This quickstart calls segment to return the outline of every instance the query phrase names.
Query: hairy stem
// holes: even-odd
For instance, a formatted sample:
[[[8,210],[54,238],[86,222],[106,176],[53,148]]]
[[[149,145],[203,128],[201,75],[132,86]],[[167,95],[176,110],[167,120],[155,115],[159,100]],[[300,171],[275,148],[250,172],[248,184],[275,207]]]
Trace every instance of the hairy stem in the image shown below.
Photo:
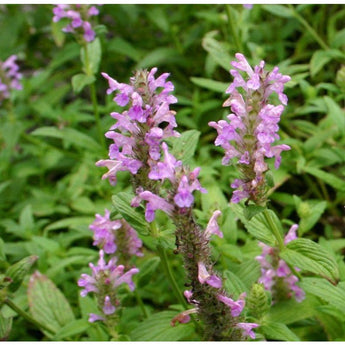
[[[7,305],[19,315],[23,317],[29,322],[33,324],[39,328],[40,329],[47,331],[53,335],[56,333],[55,331],[48,326],[44,324],[43,324],[35,319],[29,314],[23,310],[18,306],[11,300],[8,298],[6,298],[4,302]]]

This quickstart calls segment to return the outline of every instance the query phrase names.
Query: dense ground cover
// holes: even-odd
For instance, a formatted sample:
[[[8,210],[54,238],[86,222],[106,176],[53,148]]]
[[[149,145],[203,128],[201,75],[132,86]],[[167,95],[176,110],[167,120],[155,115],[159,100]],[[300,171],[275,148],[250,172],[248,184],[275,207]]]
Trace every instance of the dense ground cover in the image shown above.
[[[345,48],[345,5],[255,5],[250,9],[237,5],[103,5],[91,20],[96,36],[86,40],[62,31],[67,20],[53,21],[53,5],[0,5],[0,62],[16,54],[22,88],[14,87],[9,98],[0,97],[0,338],[12,340],[203,340],[205,320],[201,313],[186,324],[184,310],[190,307],[182,292],[189,289],[181,252],[176,254],[175,219],[169,220],[163,211],[156,211],[156,223],[147,222],[144,207],[131,208],[133,175],[119,171],[114,187],[102,176],[107,170],[94,164],[108,156],[108,147],[113,141],[103,136],[116,121],[108,114],[123,111],[123,107],[113,101],[115,94],[107,94],[108,82],[100,73],[104,72],[121,83],[128,83],[135,70],[158,67],[155,77],[167,72],[175,88],[172,93],[178,100],[169,107],[176,112],[177,130],[183,137],[166,139],[173,154],[192,170],[200,166],[199,182],[209,193],[194,192],[193,218],[204,229],[217,209],[223,213],[218,219],[223,238],[212,236],[210,250],[215,272],[221,272],[224,290],[243,314],[237,323],[255,323],[256,340],[345,340],[345,267],[344,263],[345,147]],[[284,91],[289,100],[279,123],[280,144],[289,145],[292,149],[283,152],[280,168],[274,170],[274,159],[267,160],[271,170],[265,181],[270,182],[267,204],[230,203],[235,187],[229,187],[239,175],[237,164],[222,166],[223,148],[213,145],[218,132],[208,124],[226,118],[230,107],[221,107],[228,97],[225,92],[234,77],[228,73],[237,52],[244,54],[253,67],[265,59],[267,72],[278,66],[281,74],[290,76]],[[135,290],[131,292],[129,279],[117,289],[117,311],[91,293],[83,297],[78,282],[82,273],[92,274],[88,262],[97,264],[100,249],[93,245],[99,224],[94,224],[96,212],[104,217],[105,209],[110,210],[113,222],[123,217],[138,232],[143,248],[119,259],[127,271],[132,269]],[[263,253],[258,241],[263,242],[288,263],[290,268],[298,267],[298,286],[307,296],[303,299],[281,287],[269,290],[257,283],[262,273],[258,257]],[[298,224],[298,240],[285,244],[278,243],[293,225]],[[232,330],[222,339],[239,338],[246,339],[246,333],[233,331],[238,328],[232,324]],[[89,313],[102,314],[106,321],[88,322]],[[217,281],[208,277],[199,285],[217,287]],[[271,220],[281,234],[273,234]],[[240,301],[244,300],[243,291],[247,296],[244,310]],[[109,308],[100,311],[97,306],[103,304]],[[238,316],[231,307],[231,318]],[[207,339],[218,339],[212,334]]]

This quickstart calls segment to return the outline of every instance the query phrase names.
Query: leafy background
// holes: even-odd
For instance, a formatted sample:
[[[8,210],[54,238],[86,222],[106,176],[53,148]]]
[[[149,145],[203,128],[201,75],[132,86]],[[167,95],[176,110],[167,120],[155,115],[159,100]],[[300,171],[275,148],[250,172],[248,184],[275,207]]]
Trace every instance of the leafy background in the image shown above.
[[[271,205],[286,229],[293,223],[299,223],[299,236],[316,241],[336,263],[341,281],[345,281],[344,249],[345,159],[345,48],[345,5],[254,5],[250,11],[241,5],[196,4],[192,5],[103,5],[97,29],[102,54],[93,58],[99,61],[99,69],[122,82],[127,82],[134,69],[158,66],[160,72],[170,72],[179,102],[174,107],[180,132],[188,131],[190,146],[187,158],[190,166],[202,166],[201,181],[209,194],[199,196],[196,213],[199,223],[205,225],[216,206],[224,210],[221,227],[226,237],[213,241],[214,255],[218,260],[218,269],[225,271],[228,287],[233,291],[248,291],[260,274],[258,264],[253,258],[260,253],[254,226],[248,233],[237,217],[236,208],[227,207],[231,192],[230,183],[237,175],[235,168],[221,166],[222,152],[212,144],[217,133],[207,125],[209,121],[216,121],[227,115],[228,110],[221,108],[226,97],[224,91],[231,80],[228,70],[236,52],[243,52],[254,65],[263,59],[271,67],[278,65],[282,73],[292,75],[287,87],[289,103],[281,119],[281,139],[293,148],[284,154],[281,168],[273,173],[275,185],[270,194]],[[106,150],[99,141],[88,89],[72,85],[71,79],[81,71],[80,48],[73,38],[62,33],[58,24],[52,24],[52,5],[0,5],[0,57],[2,61],[12,54],[18,54],[24,88],[12,95],[13,109],[0,108],[0,267],[4,272],[8,266],[31,254],[39,256],[34,268],[43,274],[34,273],[35,290],[47,310],[30,310],[37,319],[48,320],[55,333],[43,333],[4,305],[2,312],[7,321],[14,317],[9,340],[107,340],[108,336],[103,326],[87,324],[87,315],[97,307],[92,298],[80,298],[76,283],[81,273],[87,270],[87,263],[97,261],[97,251],[92,245],[92,233],[88,228],[96,213],[103,213],[105,208],[111,208],[111,195],[130,190],[129,176],[123,172],[116,187],[101,179],[103,170],[94,166],[96,161],[106,157]],[[345,340],[345,284],[341,282],[336,286],[311,274],[301,282],[309,298],[300,304],[290,301],[274,306],[267,315],[263,332],[269,340]],[[196,340],[197,336],[192,325],[181,325],[173,329],[167,325],[180,308],[166,281],[159,259],[152,250],[154,244],[143,229],[140,235],[145,244],[145,256],[136,262],[141,271],[136,280],[137,290],[145,304],[147,315],[143,315],[135,296],[123,293],[124,310],[120,322],[124,340]],[[118,108],[106,94],[107,82],[97,73],[96,84],[102,127],[106,131],[113,124],[109,114]],[[182,291],[185,280],[180,258],[172,254],[174,240],[170,226],[157,240],[170,251],[169,257]],[[36,297],[27,293],[29,281],[28,275],[13,300],[25,310]],[[43,291],[48,286],[59,291],[54,295],[61,308],[61,321],[54,314]]]

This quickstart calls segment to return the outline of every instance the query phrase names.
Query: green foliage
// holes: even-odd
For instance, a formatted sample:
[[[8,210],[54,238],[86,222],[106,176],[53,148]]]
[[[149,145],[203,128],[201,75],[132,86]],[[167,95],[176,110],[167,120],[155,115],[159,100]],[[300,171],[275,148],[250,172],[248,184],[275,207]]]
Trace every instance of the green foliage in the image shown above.
[[[36,271],[31,277],[28,289],[28,300],[31,314],[36,319],[58,334],[55,335],[56,339],[60,339],[67,334],[69,336],[71,331],[70,324],[75,322],[75,317],[68,302],[64,296],[50,279]],[[47,333],[48,338],[52,336],[52,334]],[[66,331],[65,325],[68,325],[68,330]]]
[[[92,232],[89,228],[96,213],[104,214],[105,207],[111,210],[114,219],[124,217],[137,232],[144,243],[144,255],[130,262],[141,270],[135,277],[137,295],[121,289],[122,309],[118,309],[120,340],[143,341],[193,341],[201,339],[194,322],[170,326],[171,319],[182,311],[166,277],[157,247],[165,249],[180,291],[187,289],[181,257],[172,253],[175,248],[174,226],[163,213],[157,212],[157,230],[147,223],[142,208],[131,208],[130,175],[120,173],[115,187],[100,178],[105,171],[94,163],[107,157],[108,140],[103,146],[103,134],[115,123],[108,113],[120,111],[112,96],[106,96],[107,83],[99,72],[105,72],[120,82],[127,82],[135,69],[158,67],[160,73],[169,72],[178,102],[170,107],[175,111],[180,137],[167,140],[173,154],[192,169],[200,165],[200,182],[209,193],[196,193],[195,220],[204,229],[214,210],[221,209],[220,227],[225,237],[211,239],[213,257],[217,271],[223,273],[224,288],[235,299],[244,291],[248,294],[244,314],[261,324],[256,332],[258,340],[309,341],[320,340],[344,341],[345,279],[344,248],[345,162],[345,28],[345,9],[343,4],[254,5],[250,11],[239,4],[148,4],[105,4],[99,11],[96,41],[81,46],[72,36],[61,31],[64,22],[52,22],[52,5],[0,5],[0,61],[17,54],[24,88],[11,93],[11,102],[0,105],[0,339],[14,341],[70,340],[77,341],[108,341],[112,336],[102,323],[88,323],[89,313],[98,313],[97,301],[89,296],[82,298],[77,283],[81,273],[88,272],[88,262],[97,262],[97,250],[92,244]],[[227,96],[225,91],[232,80],[230,63],[237,52],[242,52],[253,65],[265,60],[268,68],[279,65],[281,73],[292,76],[286,90],[289,102],[280,122],[280,143],[290,145],[292,150],[282,153],[281,167],[266,174],[269,191],[268,215],[279,234],[274,234],[261,206],[228,204],[232,193],[230,185],[239,176],[234,166],[221,166],[223,151],[214,145],[216,133],[207,123],[225,118],[231,110],[221,107]],[[260,274],[260,266],[255,257],[261,253],[258,241],[275,247],[292,224],[298,224],[298,239],[281,248],[280,255],[290,266],[301,268],[299,285],[306,292],[307,298],[299,304],[292,299],[269,305],[271,296],[256,285]],[[8,298],[38,322],[52,328],[51,332],[40,328],[3,303]],[[42,274],[27,278],[33,263]],[[176,310],[166,310],[175,304]]]

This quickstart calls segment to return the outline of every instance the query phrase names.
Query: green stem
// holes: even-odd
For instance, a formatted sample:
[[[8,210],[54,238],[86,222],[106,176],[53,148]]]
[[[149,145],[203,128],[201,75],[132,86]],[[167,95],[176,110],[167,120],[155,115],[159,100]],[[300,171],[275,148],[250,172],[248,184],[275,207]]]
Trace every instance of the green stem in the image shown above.
[[[145,306],[136,288],[134,291],[134,292],[136,299],[139,305],[143,315],[145,319],[148,318],[148,314],[146,310]]]
[[[242,52],[243,50],[242,44],[240,39],[239,38],[237,30],[236,30],[233,16],[230,5],[226,3],[225,8],[228,19],[229,28],[230,34],[233,38],[236,49],[238,52]]]
[[[100,142],[103,148],[106,148],[105,140],[103,134],[100,120],[100,116],[98,106],[97,96],[96,91],[95,84],[94,82],[89,85],[90,90],[90,94],[93,107],[93,111],[94,113],[97,130]],[[94,76],[93,71],[92,73],[89,57],[88,51],[86,42],[83,46],[85,61],[85,72],[87,76]]]
[[[176,298],[185,309],[189,309],[187,303],[185,299],[180,292],[180,290],[173,274],[168,260],[166,250],[162,247],[159,244],[157,247],[157,251],[161,260],[162,263],[167,277],[169,281]]]
[[[287,6],[289,7],[292,12],[294,16],[307,30],[310,34],[318,43],[324,50],[328,50],[329,48],[328,46],[318,34],[309,24],[295,9],[293,5],[289,4]]]
[[[263,212],[265,218],[268,224],[278,243],[279,249],[281,250],[285,247],[283,238],[279,230],[276,225],[272,219],[270,214],[266,208]]]
[[[167,277],[169,281],[173,291],[178,301],[183,305],[186,310],[188,307],[187,303],[184,297],[181,295],[180,290],[173,274],[168,260],[166,251],[161,245],[157,245],[157,251],[162,263],[166,276]],[[150,225],[151,233],[152,237],[157,238],[158,238],[159,234],[159,230],[156,223],[152,222]]]
[[[47,331],[53,335],[56,333],[55,331],[48,326],[41,323],[35,319],[30,315],[19,307],[12,301],[10,299],[6,298],[4,302],[7,305],[12,309],[18,314],[23,317],[28,321],[36,326],[40,329]]]

